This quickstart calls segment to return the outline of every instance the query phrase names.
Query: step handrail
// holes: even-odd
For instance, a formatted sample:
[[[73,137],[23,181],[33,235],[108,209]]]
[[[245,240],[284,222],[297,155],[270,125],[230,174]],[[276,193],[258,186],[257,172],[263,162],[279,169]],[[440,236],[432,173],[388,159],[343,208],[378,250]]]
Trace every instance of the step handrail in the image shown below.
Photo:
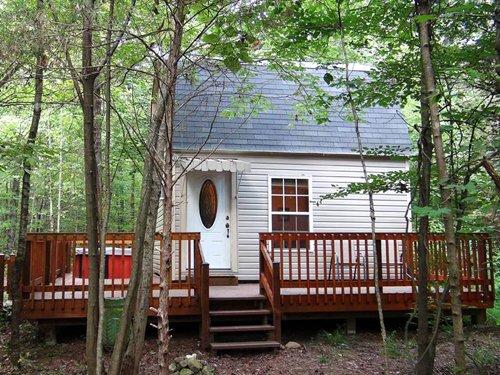
[[[195,266],[197,277],[196,285],[197,289],[196,293],[199,299],[201,316],[200,331],[200,345],[203,350],[209,349],[208,348],[210,333],[209,297],[209,285],[210,281],[209,276],[209,264],[205,259],[199,238],[195,243]]]
[[[280,263],[276,260],[272,260],[267,248],[266,240],[259,240],[259,264],[260,270],[259,275],[259,280],[260,292],[268,298],[273,314],[273,324],[275,328],[275,339],[277,342],[281,342],[281,292],[280,269]]]

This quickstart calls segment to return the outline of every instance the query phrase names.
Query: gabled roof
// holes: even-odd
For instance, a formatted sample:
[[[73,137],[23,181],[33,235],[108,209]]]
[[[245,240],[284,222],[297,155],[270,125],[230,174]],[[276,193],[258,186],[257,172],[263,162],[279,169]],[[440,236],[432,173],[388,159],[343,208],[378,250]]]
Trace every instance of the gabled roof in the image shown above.
[[[204,150],[248,152],[304,153],[325,154],[356,153],[357,145],[354,124],[348,120],[349,110],[338,103],[330,108],[328,115],[329,122],[319,126],[312,116],[297,119],[297,105],[304,103],[303,96],[297,95],[300,83],[283,79],[280,75],[264,66],[253,66],[249,68],[250,75],[243,78],[238,75],[218,70],[203,69],[190,81],[185,77],[179,80],[177,87],[178,105],[175,116],[174,147],[178,150],[186,150],[197,151],[202,145]],[[363,109],[362,114],[361,134],[364,148],[393,148],[408,151],[410,144],[407,126],[397,108],[372,107]],[[315,78],[322,89],[329,93],[338,94],[339,90],[326,85],[323,79],[325,70],[307,68],[306,73]],[[361,71],[351,73],[355,76],[366,75]]]

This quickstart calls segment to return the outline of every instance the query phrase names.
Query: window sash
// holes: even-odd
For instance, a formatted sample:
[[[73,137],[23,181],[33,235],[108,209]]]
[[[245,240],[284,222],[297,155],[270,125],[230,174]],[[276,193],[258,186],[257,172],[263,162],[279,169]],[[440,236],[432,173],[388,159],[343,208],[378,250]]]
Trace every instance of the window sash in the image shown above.
[[[269,226],[271,231],[282,232],[299,232],[297,233],[312,231],[311,226],[312,210],[310,198],[311,197],[310,178],[305,178],[301,176],[293,177],[284,176],[282,177],[270,177],[269,182],[269,201],[270,205],[269,216]],[[275,216],[288,217],[295,217],[294,221],[300,217],[302,222],[307,221],[307,230],[290,230],[284,229],[284,225],[277,224],[281,229],[275,228],[273,222]],[[295,227],[298,227],[297,221]],[[275,210],[277,207],[280,211]]]

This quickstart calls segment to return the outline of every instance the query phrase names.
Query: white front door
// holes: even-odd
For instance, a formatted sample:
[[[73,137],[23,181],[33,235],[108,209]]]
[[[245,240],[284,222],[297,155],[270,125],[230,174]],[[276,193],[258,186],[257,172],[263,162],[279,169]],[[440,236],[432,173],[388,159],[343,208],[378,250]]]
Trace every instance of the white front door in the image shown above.
[[[231,265],[230,252],[230,227],[230,172],[207,172],[193,171],[187,174],[187,216],[186,227],[189,232],[201,232],[201,244],[206,261],[210,264],[210,269],[230,269]]]

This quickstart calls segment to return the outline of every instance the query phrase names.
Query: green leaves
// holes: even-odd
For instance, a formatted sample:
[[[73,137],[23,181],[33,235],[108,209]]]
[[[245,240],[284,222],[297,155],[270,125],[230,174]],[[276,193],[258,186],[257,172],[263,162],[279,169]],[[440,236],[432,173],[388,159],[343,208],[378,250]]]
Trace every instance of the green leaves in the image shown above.
[[[430,21],[436,20],[437,18],[437,16],[433,14],[429,14],[427,15],[418,15],[414,16],[414,20],[418,23],[424,23]]]
[[[420,207],[415,205],[412,209],[414,214],[418,217],[421,217],[428,216],[429,218],[438,219],[442,218],[445,214],[447,214],[451,212],[448,208],[436,208],[428,206],[426,207]]]
[[[240,70],[241,66],[241,64],[237,56],[233,55],[228,56],[224,57],[223,61],[225,66],[230,70],[233,72],[236,72]]]
[[[366,194],[370,191],[375,194],[388,192],[405,193],[409,193],[409,186],[410,172],[406,171],[392,171],[384,173],[370,174],[368,177],[368,184],[364,182],[360,182],[350,183],[345,186],[332,185],[335,191],[324,195],[320,196],[320,202],[324,200],[342,198],[346,197],[352,194]]]

